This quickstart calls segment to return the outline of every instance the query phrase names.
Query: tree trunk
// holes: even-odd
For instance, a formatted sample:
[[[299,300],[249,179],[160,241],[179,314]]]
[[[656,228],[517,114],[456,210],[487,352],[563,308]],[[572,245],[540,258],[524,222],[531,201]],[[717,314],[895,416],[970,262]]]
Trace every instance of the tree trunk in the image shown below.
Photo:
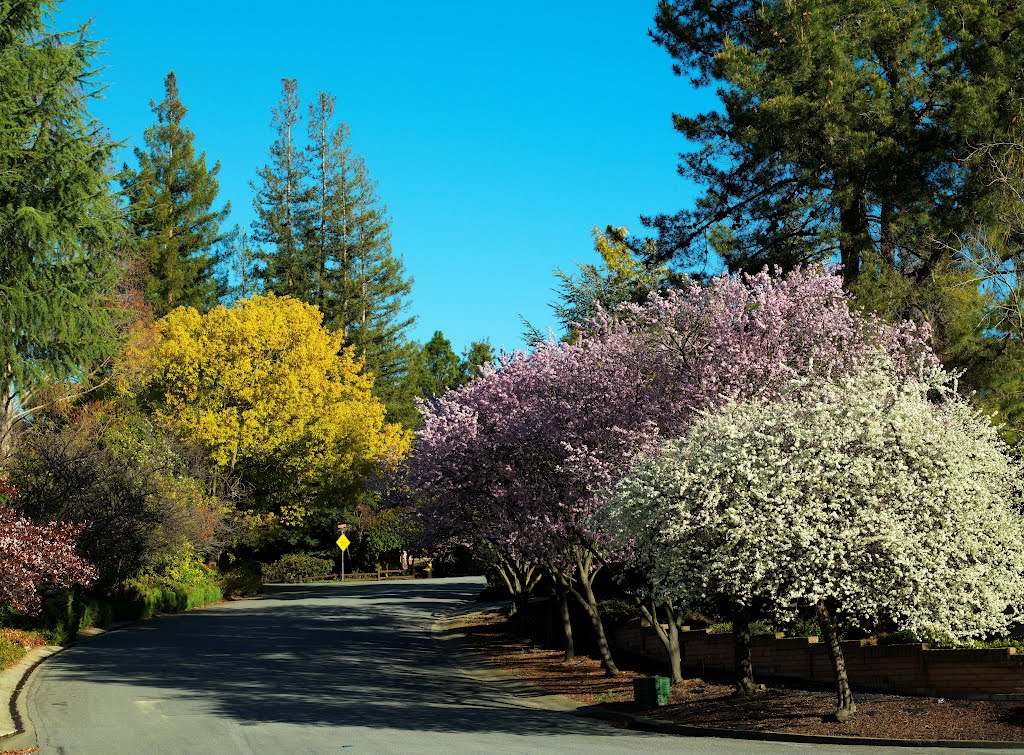
[[[15,426],[17,418],[17,404],[14,392],[13,380],[11,376],[13,370],[7,365],[2,376],[4,380],[0,386],[0,462],[7,460],[13,451]]]
[[[496,566],[511,596],[511,604],[509,614],[510,618],[514,617],[519,628],[523,631],[527,629],[529,597],[542,575],[534,566],[500,555]]]
[[[569,662],[575,658],[573,631],[568,600],[568,592],[564,584],[556,577],[556,596],[558,604],[563,634],[563,644],[565,653],[564,660]]]
[[[750,644],[751,640],[750,625],[750,610],[745,607],[739,607],[734,613],[733,620],[734,664],[736,696],[744,698],[752,696],[756,691],[756,685],[754,681]]]
[[[682,655],[681,646],[679,638],[679,619],[670,603],[667,607],[668,631],[668,641],[666,648],[669,656],[670,672],[670,677],[673,683],[682,683]]]
[[[528,624],[529,610],[529,596],[523,588],[521,583],[517,578],[516,583],[517,589],[513,596],[513,607],[510,615],[516,617],[516,622],[521,631],[525,632]]]
[[[824,600],[817,603],[816,610],[817,618],[827,645],[837,684],[837,709],[835,715],[836,720],[842,723],[849,721],[856,709],[849,683],[842,649],[837,631]]]
[[[865,252],[870,251],[871,245],[868,217],[863,192],[858,191],[856,187],[850,187],[850,197],[840,208],[840,225],[841,229],[840,252],[844,288],[848,290],[858,277]]]
[[[599,652],[606,676],[613,677],[619,673],[613,659],[593,589],[593,581],[596,571],[591,571],[592,557],[577,555],[576,560],[577,577],[583,592],[579,592],[570,584],[569,589],[588,614],[592,624]]]
[[[515,617],[520,613],[519,609],[520,603],[519,596],[521,592],[521,586],[516,576],[515,571],[510,564],[504,562],[497,564],[497,570],[502,579],[505,584],[510,596],[511,601],[508,614],[510,618]]]
[[[682,661],[681,647],[679,641],[679,631],[678,618],[671,603],[667,603],[662,606],[667,622],[667,628],[662,626],[659,620],[657,606],[647,604],[642,600],[637,599],[635,601],[642,615],[651,625],[656,635],[665,648],[669,659],[670,677],[673,684],[683,681],[681,669]]]
[[[887,266],[887,272],[895,270],[896,262],[896,254],[895,249],[896,245],[893,228],[894,212],[891,204],[887,203],[881,207],[879,238],[881,259],[883,264]]]

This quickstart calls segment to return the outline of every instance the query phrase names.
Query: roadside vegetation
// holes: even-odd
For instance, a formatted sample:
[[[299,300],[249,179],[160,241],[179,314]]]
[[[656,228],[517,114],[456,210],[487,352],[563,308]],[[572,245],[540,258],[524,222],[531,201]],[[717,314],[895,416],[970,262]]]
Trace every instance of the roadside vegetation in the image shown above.
[[[842,654],[841,638],[922,639],[943,646],[1020,647],[1024,610],[1024,344],[1024,36],[1024,9],[1008,1],[861,3],[852,9],[825,2],[708,3],[668,0],[658,5],[651,37],[695,85],[717,87],[718,109],[673,118],[688,146],[678,170],[702,192],[687,209],[642,218],[642,235],[612,225],[592,233],[600,263],[556,272],[555,333],[527,325],[528,350],[495,355],[485,337],[458,353],[439,329],[426,344],[411,340],[411,281],[391,241],[390,216],[330,92],[302,95],[297,79],[282,79],[265,165],[254,175],[252,228],[225,228],[229,210],[171,71],[134,158],[114,174],[114,144],[88,113],[102,86],[88,30],[57,31],[43,2],[16,3],[0,23],[0,497],[0,661],[8,663],[38,641],[66,642],[83,627],[192,609],[255,593],[264,581],[312,579],[340,572],[339,533],[350,539],[346,570],[412,569],[417,560],[432,574],[484,569],[519,633],[533,633],[531,597],[550,598],[544,641],[568,661],[592,652],[608,679],[621,673],[608,627],[621,620],[646,621],[665,647],[671,680],[683,685],[678,629],[697,622],[734,634],[736,700],[749,702],[761,693],[750,660],[750,635],[764,631],[815,632],[827,643],[836,681],[833,724],[848,724],[858,711]]]
[[[281,101],[267,117],[274,131],[266,165],[254,176],[257,217],[251,229],[227,228],[228,204],[218,197],[220,164],[208,160],[190,126],[176,75],[169,71],[152,106],[154,121],[121,171],[112,164],[116,146],[88,111],[100,91],[99,48],[86,29],[59,30],[55,2],[18,3],[0,14],[0,119],[5,137],[0,150],[0,497],[0,624],[5,630],[4,659],[20,652],[11,632],[39,631],[48,642],[66,643],[81,628],[199,607],[258,592],[263,581],[338,572],[338,524],[348,524],[347,569],[408,568],[413,558],[412,525],[400,510],[383,506],[396,470],[411,448],[418,399],[468,381],[493,354],[483,339],[458,357],[440,330],[424,345],[409,339],[411,281],[390,242],[390,218],[328,92],[303,102],[294,79],[282,79]]]

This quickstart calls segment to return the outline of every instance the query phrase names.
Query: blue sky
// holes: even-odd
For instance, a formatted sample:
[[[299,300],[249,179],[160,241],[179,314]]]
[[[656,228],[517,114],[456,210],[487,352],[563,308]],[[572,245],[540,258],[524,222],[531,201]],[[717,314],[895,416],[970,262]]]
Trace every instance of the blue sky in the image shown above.
[[[595,260],[590,230],[610,223],[640,230],[639,215],[677,210],[692,203],[693,190],[674,172],[683,141],[672,129],[671,112],[694,112],[714,107],[713,94],[693,91],[686,80],[672,76],[670,58],[648,38],[655,2],[358,2],[342,0],[282,4],[261,1],[147,3],[128,0],[66,0],[55,25],[62,29],[93,19],[92,37],[104,40],[105,96],[91,108],[115,138],[135,147],[153,118],[148,101],[163,98],[162,78],[173,68],[198,148],[221,163],[221,196],[232,204],[232,221],[247,227],[252,218],[250,183],[271,144],[270,109],[279,98],[281,77],[297,78],[305,102],[324,89],[338,97],[338,115],[350,125],[352,148],[363,155],[393,218],[393,245],[415,280],[410,311],[418,317],[412,336],[423,341],[440,328],[459,351],[472,340],[488,337],[495,347],[521,348],[520,314],[539,325],[551,325],[552,269]]]

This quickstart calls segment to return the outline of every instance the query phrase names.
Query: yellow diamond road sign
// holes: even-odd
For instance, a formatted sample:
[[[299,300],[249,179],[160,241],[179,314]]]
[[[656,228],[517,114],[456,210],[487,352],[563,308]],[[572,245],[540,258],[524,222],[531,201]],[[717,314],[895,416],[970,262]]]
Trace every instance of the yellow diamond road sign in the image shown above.
[[[344,552],[350,545],[350,541],[344,533],[337,539],[336,543],[340,549]]]

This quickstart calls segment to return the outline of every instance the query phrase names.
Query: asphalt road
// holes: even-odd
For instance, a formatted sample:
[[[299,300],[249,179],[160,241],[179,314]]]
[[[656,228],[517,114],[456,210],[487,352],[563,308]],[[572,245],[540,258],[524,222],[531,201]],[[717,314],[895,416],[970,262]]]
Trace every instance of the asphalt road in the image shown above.
[[[574,714],[538,708],[544,697],[533,700],[514,695],[517,685],[467,674],[456,642],[437,639],[430,631],[436,618],[464,607],[482,586],[479,578],[360,584],[278,587],[259,598],[147,621],[108,634],[48,659],[31,678],[27,690],[29,715],[44,753],[531,753],[670,752],[727,753],[850,752],[846,749],[708,739],[687,739],[624,731]],[[882,750],[856,748],[858,754]]]

